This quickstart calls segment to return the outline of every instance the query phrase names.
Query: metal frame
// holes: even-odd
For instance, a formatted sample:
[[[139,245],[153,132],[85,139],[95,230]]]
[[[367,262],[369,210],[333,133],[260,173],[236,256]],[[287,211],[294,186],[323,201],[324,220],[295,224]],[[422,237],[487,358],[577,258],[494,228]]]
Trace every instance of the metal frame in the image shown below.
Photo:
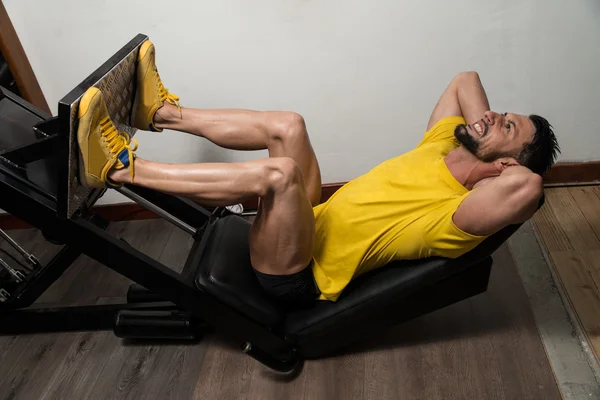
[[[33,143],[21,146],[6,152],[2,153],[2,156],[8,160],[18,165],[24,165],[30,162],[38,160],[58,150],[58,138],[56,134],[49,134],[45,132],[58,132],[58,119],[54,117],[48,119],[37,125],[32,129],[45,137]]]
[[[152,303],[124,304],[51,308],[43,307],[34,307],[23,310],[13,310],[1,313],[2,323],[1,333],[6,335],[25,334],[44,332],[55,332],[109,330],[113,329],[116,314],[122,310],[172,310],[177,308],[174,304],[167,302],[156,302]],[[55,327],[59,329],[40,329],[40,326]]]
[[[24,100],[8,90],[0,86],[0,101],[5,99],[26,110],[33,116],[38,118],[41,124],[52,118],[51,115],[36,107],[28,103]],[[0,154],[0,170],[3,164],[13,164],[13,166],[17,166],[23,163],[31,162],[36,160],[36,158],[31,156],[23,156],[25,152],[21,143],[9,151],[5,151]],[[36,192],[38,196],[40,195],[54,202],[56,201],[56,196],[40,188],[31,181],[20,178],[18,174],[12,173],[10,169],[5,168],[3,171],[9,176],[27,187],[31,191]],[[41,147],[37,143],[31,143],[34,150]],[[42,158],[44,155],[37,152],[37,157]],[[12,184],[12,179],[7,179],[9,184]]]
[[[24,283],[16,289],[6,301],[0,304],[0,334],[8,334],[78,330],[112,329],[118,311],[125,310],[177,308],[190,313],[196,320],[205,322],[239,342],[243,351],[268,366],[279,371],[289,371],[296,367],[298,357],[295,348],[284,337],[283,333],[266,327],[197,288],[194,281],[195,271],[203,249],[204,234],[218,218],[215,214],[186,199],[171,196],[138,187],[128,186],[122,190],[160,214],[195,237],[195,242],[181,275],[105,231],[103,223],[88,212],[103,190],[92,191],[84,205],[70,218],[60,218],[61,201],[66,201],[59,191],[58,200],[26,180],[13,176],[9,171],[16,166],[4,158],[0,164],[0,208],[38,228],[54,243],[66,244],[52,260],[27,277]],[[150,303],[58,308],[29,308],[66,270],[81,254],[85,254],[158,295],[168,303]],[[19,147],[19,153],[26,156],[18,158],[23,168],[37,157],[65,157],[63,153],[52,152],[49,146],[43,152],[34,142],[35,156],[27,153],[27,146]],[[29,112],[34,112],[29,104],[10,98]],[[46,132],[49,139],[55,138],[56,132]]]
[[[0,228],[0,236],[16,250],[31,266],[36,267],[40,264],[36,257],[32,254],[28,252],[23,248],[14,240]]]

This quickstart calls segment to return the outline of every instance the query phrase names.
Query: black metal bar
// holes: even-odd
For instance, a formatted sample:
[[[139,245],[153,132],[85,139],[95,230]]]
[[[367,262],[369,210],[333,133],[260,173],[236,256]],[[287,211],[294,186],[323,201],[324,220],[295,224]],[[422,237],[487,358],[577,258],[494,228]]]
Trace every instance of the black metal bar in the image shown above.
[[[13,149],[2,153],[2,157],[18,165],[24,165],[31,162],[54,155],[56,151],[59,138],[56,136],[51,136],[40,139],[36,142]]]
[[[211,219],[211,213],[200,205],[188,199],[171,195],[145,188],[131,185],[124,185],[127,189],[182,221],[195,228],[203,227]]]
[[[84,253],[124,276],[140,284],[155,293],[176,304],[183,309],[189,311],[196,317],[210,324],[223,333],[242,342],[250,342],[254,346],[272,355],[283,354],[289,354],[293,346],[281,336],[238,311],[228,306],[212,296],[187,283],[184,277],[143,253],[103,231],[87,221],[77,218],[63,221],[70,226],[67,229],[72,243],[81,249]],[[98,243],[104,244],[99,247]]]
[[[125,309],[130,310],[167,310],[176,309],[175,305],[169,302],[161,302],[158,303],[124,304],[45,308],[33,308],[2,313],[0,315],[0,335],[8,335],[49,332],[85,331],[96,330],[113,330],[116,316],[118,312]]]
[[[188,312],[177,309],[171,310],[153,310],[122,310],[118,312],[114,328],[114,332],[117,337],[136,339],[198,340],[207,329],[207,327],[203,322],[196,319]]]
[[[57,136],[58,134],[58,117],[53,117],[39,123],[31,128],[40,136],[35,142],[3,152],[1,156],[18,165],[23,165],[44,158],[55,156],[58,146],[59,141]]]
[[[53,184],[52,176],[44,180],[43,173],[51,171],[55,160],[50,151],[45,159],[27,166],[21,166],[8,158],[14,149],[21,147],[12,154],[17,162],[17,157],[25,161],[28,156],[22,147],[34,144],[47,136],[43,133],[34,131],[33,127],[45,122],[49,116],[13,94],[9,93],[2,93],[3,114],[0,118],[0,124],[9,131],[4,132],[1,139],[3,152],[0,156],[0,168],[4,174],[8,175],[17,180],[24,186],[51,200],[56,202],[56,189]]]
[[[200,262],[205,244],[210,234],[210,225],[209,225],[201,238],[196,238],[186,260],[186,262],[182,270],[181,274],[186,282],[190,284],[194,285],[194,281],[196,276],[197,268]]]
[[[18,309],[27,307],[34,303],[66,270],[79,256],[81,252],[68,245],[62,248],[47,265],[46,265],[31,273],[34,275],[29,276],[26,282],[18,288],[18,290],[11,294],[11,298],[9,302],[0,305],[0,311],[8,307],[12,309]]]
[[[1,163],[0,165],[0,198],[0,208],[32,225],[41,229],[48,226],[53,226],[56,220],[56,203],[46,196],[42,196],[39,190],[35,190],[28,185],[24,184],[23,180],[4,173]]]
[[[148,200],[127,188],[124,187],[117,190],[120,192],[120,193],[141,205],[147,209],[157,214],[169,222],[173,224],[184,231],[193,236],[197,234],[197,229],[189,225],[175,216],[169,213]]]
[[[7,233],[0,229],[0,236],[12,247],[30,264],[34,267],[39,267],[40,265],[39,260],[32,254],[28,252],[22,247],[11,237]]]
[[[97,189],[92,191],[86,200],[82,205],[77,213],[79,215],[87,215],[92,214],[92,208],[96,203],[99,198],[103,196],[107,189]],[[93,214],[97,216],[99,214]]]
[[[52,115],[29,103],[17,95],[0,85],[0,100],[5,97],[16,103],[34,114],[40,118],[45,120],[51,118]]]
[[[47,119],[37,124],[33,127],[34,132],[42,136],[50,137],[58,135],[60,133],[60,129],[59,118],[56,116]]]
[[[59,218],[66,218],[69,212],[68,208],[69,200],[69,167],[70,145],[70,139],[69,135],[70,129],[70,123],[71,103],[67,104],[60,102],[58,107],[59,115],[59,122],[60,126],[59,143],[57,154],[59,161],[57,171],[59,177],[58,182],[57,194],[58,214]]]
[[[19,175],[19,170],[24,168],[10,161],[11,160],[4,159],[3,155],[0,155],[0,170],[4,175],[9,176],[15,180],[19,182],[20,186],[27,187],[22,189],[17,186],[15,190],[28,190],[29,192],[33,192],[55,202],[55,198],[52,194],[41,188],[31,181],[20,176]],[[5,165],[8,168],[4,168]]]

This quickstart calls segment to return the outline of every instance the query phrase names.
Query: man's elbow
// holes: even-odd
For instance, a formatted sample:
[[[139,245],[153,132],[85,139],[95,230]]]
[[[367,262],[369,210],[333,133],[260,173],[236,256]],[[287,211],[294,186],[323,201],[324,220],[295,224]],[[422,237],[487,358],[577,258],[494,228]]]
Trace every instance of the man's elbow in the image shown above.
[[[541,200],[544,194],[543,189],[543,180],[541,176],[537,174],[532,173],[525,177],[523,177],[523,182],[520,182],[520,188],[518,191],[518,200],[521,205],[520,209],[519,222],[524,222],[532,217],[538,209]]]
[[[531,203],[537,206],[542,198],[544,193],[543,188],[543,178],[538,174],[533,173],[527,177],[526,190]]]
[[[452,81],[450,86],[454,88],[457,92],[461,88],[471,87],[475,85],[476,86],[482,84],[478,73],[474,71],[464,71],[457,74]]]
[[[459,73],[455,76],[454,80],[459,81],[471,81],[476,80],[476,81],[480,80],[479,74],[475,71],[464,71]]]

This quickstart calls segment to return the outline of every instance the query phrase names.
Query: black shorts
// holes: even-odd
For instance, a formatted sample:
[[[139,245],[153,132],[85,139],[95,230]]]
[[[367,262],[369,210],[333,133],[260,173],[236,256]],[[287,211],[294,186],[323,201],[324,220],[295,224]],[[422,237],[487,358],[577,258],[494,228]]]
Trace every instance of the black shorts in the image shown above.
[[[292,308],[302,308],[314,303],[320,294],[320,292],[314,278],[311,265],[301,271],[290,275],[275,275],[267,274],[254,270],[259,282],[267,293],[274,301],[288,309]]]

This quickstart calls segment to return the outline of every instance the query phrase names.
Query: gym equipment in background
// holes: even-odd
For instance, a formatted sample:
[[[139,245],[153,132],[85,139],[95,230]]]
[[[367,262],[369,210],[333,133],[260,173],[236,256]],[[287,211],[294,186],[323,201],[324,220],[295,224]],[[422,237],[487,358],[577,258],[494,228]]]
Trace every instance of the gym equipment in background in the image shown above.
[[[4,239],[7,243],[19,253],[24,259],[27,262],[34,268],[38,267],[40,264],[38,260],[34,255],[29,253],[5,232],[0,228],[0,237]]]
[[[13,268],[9,262],[0,257],[0,303],[7,301],[10,297],[10,293],[14,291],[16,287],[25,281],[28,275],[41,266],[38,260],[33,254],[29,253],[5,232],[0,228],[0,238],[4,239],[26,262],[29,265],[26,267],[22,264],[18,265],[22,268]],[[13,256],[3,250],[3,253],[12,258]]]

